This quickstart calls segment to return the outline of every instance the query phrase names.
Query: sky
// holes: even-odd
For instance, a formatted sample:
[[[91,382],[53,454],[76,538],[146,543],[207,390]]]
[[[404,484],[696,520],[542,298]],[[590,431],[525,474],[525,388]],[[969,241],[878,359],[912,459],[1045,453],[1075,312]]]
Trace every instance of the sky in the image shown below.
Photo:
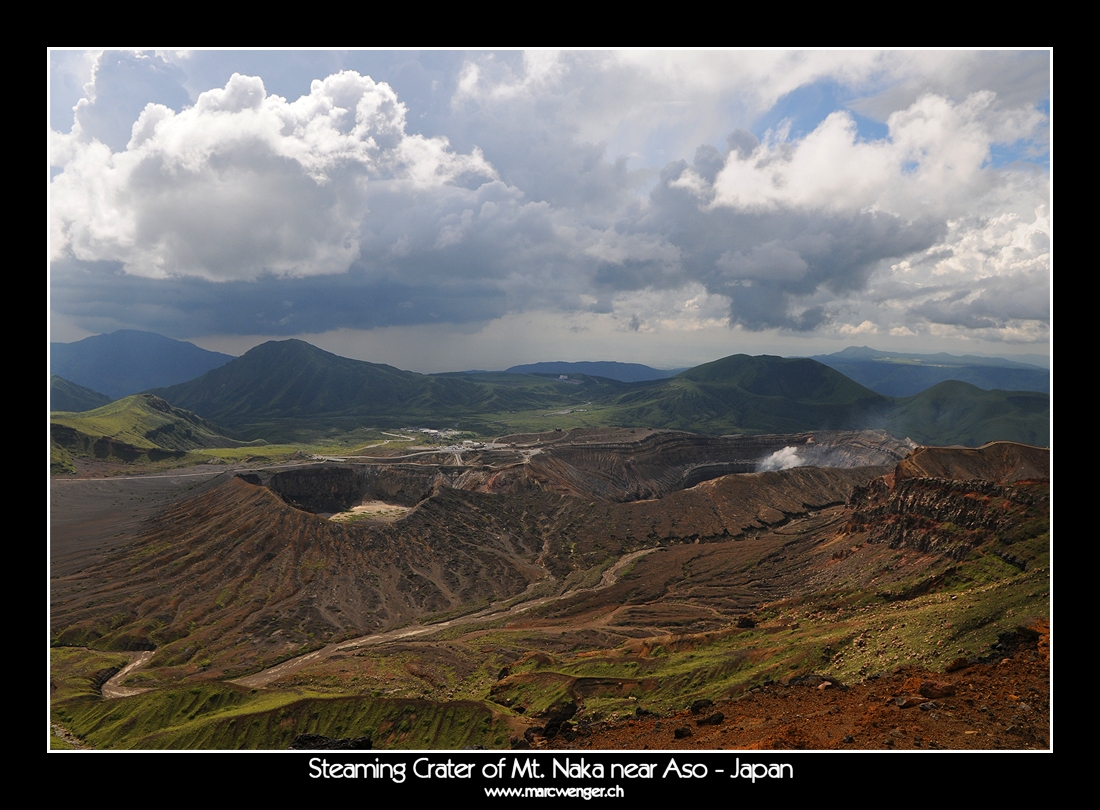
[[[142,329],[237,355],[267,340],[297,337],[344,356],[425,372],[488,369],[539,361],[620,360],[666,368],[691,366],[732,354],[814,355],[862,345],[890,351],[1029,356],[1048,363],[1051,337],[1051,51],[1028,51],[92,51],[54,50],[49,52],[48,328],[51,340],[67,342],[120,329]]]

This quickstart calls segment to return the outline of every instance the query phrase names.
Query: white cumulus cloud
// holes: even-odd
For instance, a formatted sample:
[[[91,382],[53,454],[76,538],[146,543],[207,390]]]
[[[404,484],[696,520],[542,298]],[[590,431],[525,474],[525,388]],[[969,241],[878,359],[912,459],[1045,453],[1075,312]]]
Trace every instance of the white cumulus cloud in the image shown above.
[[[362,222],[369,214],[369,186],[376,181],[428,193],[471,175],[490,180],[496,173],[479,152],[454,153],[445,138],[406,133],[406,109],[388,85],[349,70],[312,83],[310,93],[292,102],[266,92],[261,78],[234,74],[224,87],[201,93],[193,106],[177,112],[161,104],[148,104],[132,126],[130,142],[118,153],[97,140],[84,138],[78,126],[69,135],[52,134],[51,155],[61,171],[50,184],[54,257],[120,261],[127,273],[150,277],[195,276],[212,280],[254,279],[264,274],[295,277],[341,273],[359,256]]]
[[[854,118],[845,111],[834,112],[805,137],[792,141],[783,129],[775,131],[746,158],[732,150],[712,186],[690,171],[678,180],[679,185],[710,197],[710,204],[744,210],[775,210],[787,207],[835,212],[879,210],[910,219],[930,214],[949,215],[964,211],[965,203],[987,192],[998,179],[997,173],[985,170],[994,143],[1013,143],[1036,133],[1045,119],[1037,110],[999,109],[993,93],[982,90],[957,103],[940,96],[924,95],[908,108],[892,114],[887,121],[889,136],[881,140],[860,140]]]

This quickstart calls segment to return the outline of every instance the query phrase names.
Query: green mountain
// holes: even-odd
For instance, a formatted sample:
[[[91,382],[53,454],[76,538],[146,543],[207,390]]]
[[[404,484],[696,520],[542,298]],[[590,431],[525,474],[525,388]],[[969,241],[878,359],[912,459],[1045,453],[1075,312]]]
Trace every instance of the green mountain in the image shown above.
[[[243,356],[192,381],[155,391],[169,401],[237,431],[240,435],[275,440],[296,435],[308,419],[315,427],[356,428],[366,421],[379,426],[399,427],[414,424],[446,426],[458,419],[478,423],[488,414],[517,410],[556,407],[589,400],[626,386],[612,381],[586,377],[573,384],[535,376],[498,373],[423,375],[384,365],[340,357],[298,340],[272,341],[253,348]]]
[[[907,436],[924,444],[978,446],[990,441],[1009,440],[1039,446],[1048,446],[1050,433],[1049,395],[1031,391],[985,391],[964,382],[946,381],[911,397],[899,399],[883,427],[896,436]]]
[[[981,390],[962,383],[943,384],[915,397],[896,399],[878,394],[813,359],[736,355],[687,370],[670,379],[627,384],[600,377],[493,373],[424,375],[337,356],[297,340],[264,343],[235,360],[186,383],[158,390],[157,395],[231,430],[238,438],[288,441],[327,429],[419,426],[452,427],[498,434],[515,421],[514,412],[583,412],[583,424],[667,428],[713,433],[780,433],[827,429],[887,428],[898,435],[933,444],[965,443],[964,438],[1005,439],[1045,445],[1049,422],[1048,395]]]
[[[891,400],[869,390],[816,361],[765,356],[735,355],[690,369],[669,380],[649,384],[618,396],[614,403],[619,423],[709,432],[793,432],[822,429],[841,429],[863,427],[881,420],[891,408]]]
[[[93,410],[79,413],[55,412],[51,414],[51,438],[54,444],[75,455],[132,460],[144,458],[151,460],[182,456],[189,450],[207,447],[233,447],[241,443],[223,436],[218,427],[185,410],[173,406],[156,396],[144,394],[127,397]]]

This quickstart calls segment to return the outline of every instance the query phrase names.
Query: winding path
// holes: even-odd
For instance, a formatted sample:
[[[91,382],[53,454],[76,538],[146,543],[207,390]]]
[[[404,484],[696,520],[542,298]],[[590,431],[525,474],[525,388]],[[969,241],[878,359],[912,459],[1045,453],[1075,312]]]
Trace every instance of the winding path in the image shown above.
[[[135,671],[146,664],[154,656],[154,651],[144,651],[138,654],[133,654],[132,661],[102,685],[101,693],[104,699],[113,699],[134,696],[151,690],[147,688],[132,688],[121,686],[122,682]]]

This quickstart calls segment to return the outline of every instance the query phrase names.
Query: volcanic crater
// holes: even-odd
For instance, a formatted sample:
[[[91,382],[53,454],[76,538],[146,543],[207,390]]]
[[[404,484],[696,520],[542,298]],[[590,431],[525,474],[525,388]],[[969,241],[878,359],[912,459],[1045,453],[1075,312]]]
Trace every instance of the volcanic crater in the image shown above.
[[[153,653],[143,678],[158,686],[196,678],[239,681],[243,684],[368,689],[448,700],[457,697],[491,701],[520,725],[573,704],[577,723],[614,720],[624,702],[650,702],[656,710],[692,695],[734,696],[760,678],[825,669],[859,678],[897,664],[889,646],[860,644],[858,630],[893,602],[965,623],[949,597],[921,603],[981,571],[1004,564],[1018,579],[996,587],[1026,591],[1036,611],[1049,599],[1044,551],[1049,500],[1049,456],[1045,450],[1001,443],[978,449],[917,448],[876,431],[710,437],[672,431],[598,429],[500,436],[487,446],[406,457],[243,471],[177,500],[145,522],[136,538],[54,580],[52,618],[55,645]],[[332,520],[371,503],[393,507],[386,519]],[[919,662],[946,664],[949,650],[932,649]],[[814,615],[845,616],[813,633]],[[490,688],[477,673],[504,666]],[[764,471],[777,458],[798,466]],[[914,638],[901,645],[916,664]],[[293,658],[314,650],[311,663]],[[385,660],[404,661],[397,672]]]

